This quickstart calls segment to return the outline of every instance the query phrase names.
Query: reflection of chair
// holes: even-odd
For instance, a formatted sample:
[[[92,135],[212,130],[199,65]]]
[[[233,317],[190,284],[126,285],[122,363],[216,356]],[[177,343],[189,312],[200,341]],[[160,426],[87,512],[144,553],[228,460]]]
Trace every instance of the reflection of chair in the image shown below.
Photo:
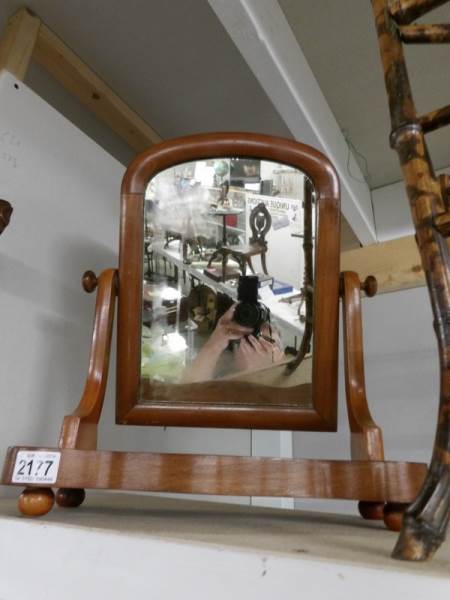
[[[154,261],[153,242],[153,232],[152,228],[148,225],[147,218],[145,216],[144,227],[144,254],[146,258],[147,262],[147,269],[145,273],[146,277],[151,277],[155,269]]]
[[[182,248],[182,254],[183,262],[187,264],[190,262],[189,253],[189,247],[192,252],[198,252],[200,257],[204,256],[203,255],[203,244],[204,236],[196,236],[189,238],[184,238],[182,233],[172,230],[165,230],[165,241],[164,248],[168,248],[170,243],[177,240],[181,242]]]
[[[263,272],[268,275],[266,262],[267,242],[265,238],[271,227],[272,219],[270,214],[265,204],[261,202],[251,210],[249,221],[250,227],[252,233],[248,244],[236,245],[222,245],[211,257],[208,263],[208,268],[211,267],[212,263],[220,257],[222,261],[222,281],[224,281],[229,277],[236,277],[235,273],[227,273],[227,267],[229,256],[238,263],[242,275],[246,274],[247,264],[252,272],[255,273],[251,258],[258,255],[261,257],[261,261]]]

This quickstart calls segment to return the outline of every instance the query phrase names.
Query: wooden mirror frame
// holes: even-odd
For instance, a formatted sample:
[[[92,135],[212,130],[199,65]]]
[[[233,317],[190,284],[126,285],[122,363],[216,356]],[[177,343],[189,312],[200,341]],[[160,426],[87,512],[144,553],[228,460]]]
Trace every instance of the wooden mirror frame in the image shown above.
[[[183,137],[159,144],[138,156],[127,169],[122,182],[119,270],[116,423],[121,424],[187,426],[330,431],[337,430],[338,309],[339,305],[340,209],[339,184],[337,174],[328,159],[315,149],[297,142],[270,136],[251,133],[214,133]],[[287,164],[300,170],[312,180],[316,196],[317,224],[315,255],[314,339],[311,396],[302,400],[298,385],[284,388],[259,385],[243,381],[216,380],[192,384],[169,384],[170,396],[151,399],[151,404],[139,404],[141,389],[140,361],[141,355],[144,207],[145,190],[150,180],[160,172],[175,165],[200,159],[224,158],[229,156],[254,158]],[[221,405],[220,399],[224,394],[236,399],[236,405]],[[273,393],[287,401],[285,405],[269,404]],[[148,383],[146,389],[160,394],[164,386]],[[243,405],[242,398],[253,398],[253,404]],[[254,399],[263,400],[258,407]]]

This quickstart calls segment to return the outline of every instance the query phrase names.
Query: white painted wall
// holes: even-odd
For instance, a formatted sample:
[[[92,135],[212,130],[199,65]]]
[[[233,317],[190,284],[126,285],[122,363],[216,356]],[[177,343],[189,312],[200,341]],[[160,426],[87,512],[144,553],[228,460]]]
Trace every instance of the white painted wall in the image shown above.
[[[95,297],[81,291],[80,276],[88,267],[97,272],[117,265],[119,221],[119,190],[124,167],[30,90],[4,71],[0,76],[0,197],[9,200],[15,209],[10,224],[0,239],[0,397],[1,407],[0,430],[0,457],[9,445],[56,445],[62,418],[77,406],[86,375]],[[250,434],[246,431],[147,428],[114,426],[115,351],[113,352],[110,379],[100,431],[99,445],[102,449],[207,452],[249,454]],[[0,494],[7,494],[7,488],[0,488]]]
[[[390,294],[386,294],[363,300],[363,314],[366,381],[369,404],[375,422],[383,429],[386,459],[428,462],[431,456],[436,424],[439,393],[439,365],[437,347],[432,326],[432,313],[425,287]],[[294,456],[308,458],[317,457],[324,458],[347,459],[350,454],[350,442],[345,401],[344,377],[341,345],[341,358],[339,372],[339,433],[318,433],[300,432],[294,434]],[[304,506],[312,509],[349,512],[356,512],[355,502],[307,501],[296,501],[296,507]]]

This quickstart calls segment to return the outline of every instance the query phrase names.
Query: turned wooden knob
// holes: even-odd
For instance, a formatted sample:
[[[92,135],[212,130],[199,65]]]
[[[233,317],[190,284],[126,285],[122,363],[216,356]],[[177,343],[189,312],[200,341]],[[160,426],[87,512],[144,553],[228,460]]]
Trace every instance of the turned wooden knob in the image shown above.
[[[10,203],[6,200],[0,199],[0,235],[8,225],[10,221],[11,216],[13,209]]]
[[[401,530],[403,520],[403,516],[408,504],[398,503],[387,503],[384,507],[383,515],[383,519],[386,526],[389,529],[397,532]]]
[[[61,488],[57,490],[55,499],[58,506],[65,508],[75,508],[81,505],[85,498],[86,494],[84,489],[80,488]]]
[[[380,502],[364,501],[360,501],[358,504],[358,510],[360,514],[364,519],[369,520],[383,520],[384,516],[384,512],[383,511],[384,507],[384,503]]]
[[[365,292],[366,296],[371,297],[372,297],[377,294],[378,286],[377,280],[374,276],[370,275],[366,277],[366,278],[360,285],[361,290]]]
[[[51,488],[26,488],[19,497],[18,504],[18,508],[23,515],[31,517],[46,515],[52,508],[54,504],[54,494]]]
[[[82,286],[83,288],[87,293],[91,293],[96,289],[98,284],[98,280],[94,272],[90,270],[88,270],[83,274],[82,279]]]

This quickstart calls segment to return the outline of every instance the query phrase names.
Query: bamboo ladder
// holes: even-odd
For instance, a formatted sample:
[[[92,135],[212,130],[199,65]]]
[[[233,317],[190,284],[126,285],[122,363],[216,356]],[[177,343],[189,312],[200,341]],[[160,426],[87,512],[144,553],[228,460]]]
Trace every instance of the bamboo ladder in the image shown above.
[[[449,516],[450,500],[450,257],[449,248],[450,226],[450,177],[446,175],[435,176],[424,135],[450,123],[450,105],[422,116],[416,114],[403,51],[402,43],[450,43],[450,24],[412,24],[414,20],[449,0],[371,0],[374,12],[389,104],[392,130],[390,138],[391,146],[398,152],[416,232],[416,239],[426,277],[434,318],[434,326],[438,342],[440,361],[440,401],[437,430],[432,458],[426,479],[417,499],[405,512],[401,533],[393,554],[394,558],[409,560],[424,560],[433,555],[444,539]]]

